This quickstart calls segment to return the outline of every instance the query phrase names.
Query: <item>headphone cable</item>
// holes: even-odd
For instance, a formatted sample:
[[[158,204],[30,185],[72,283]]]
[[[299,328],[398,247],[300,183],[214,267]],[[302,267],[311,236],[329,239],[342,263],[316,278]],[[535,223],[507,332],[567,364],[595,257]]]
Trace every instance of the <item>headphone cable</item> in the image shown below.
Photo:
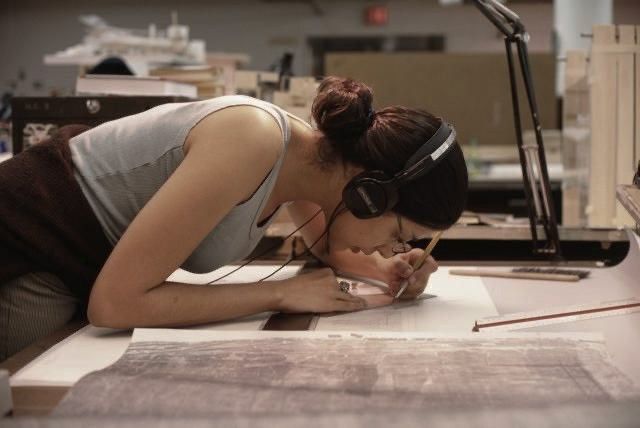
[[[259,258],[270,252],[281,245],[283,243],[278,243],[271,246],[259,254],[255,256],[231,271],[207,283],[209,285],[214,283],[236,272],[254,261]],[[303,228],[322,212],[322,209],[319,209],[315,214],[300,226],[284,238],[283,242],[287,240],[297,232]],[[272,275],[283,268],[293,260],[293,258],[288,261],[276,271],[270,275],[264,278],[259,281],[260,282]],[[320,237],[312,246],[319,241],[326,232],[320,236]]]
[[[281,270],[297,258],[306,255],[312,255],[311,250],[326,234],[328,236],[329,229],[335,219],[340,212],[338,211],[341,205],[341,202],[333,211],[330,217],[324,232],[301,254],[299,256],[295,254],[295,246],[293,250],[291,257],[282,265],[274,271],[268,275],[259,280],[258,282],[262,282],[271,277]],[[308,223],[311,219],[306,222]]]

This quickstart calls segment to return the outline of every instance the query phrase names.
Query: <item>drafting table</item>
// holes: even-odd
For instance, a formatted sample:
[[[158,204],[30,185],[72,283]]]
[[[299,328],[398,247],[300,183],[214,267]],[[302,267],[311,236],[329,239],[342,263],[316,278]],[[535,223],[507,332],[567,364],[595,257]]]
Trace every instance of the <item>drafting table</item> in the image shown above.
[[[623,262],[613,268],[601,269],[593,269],[589,278],[573,283],[562,284],[556,283],[548,284],[532,281],[517,282],[495,278],[483,281],[487,290],[499,314],[530,311],[553,307],[572,306],[578,304],[619,300],[640,297],[640,238],[629,231],[630,243],[629,253]],[[640,360],[637,356],[640,352],[640,311],[628,315],[597,318],[588,320],[537,327],[518,331],[555,332],[599,332],[604,335],[609,353],[620,368],[636,382],[640,384]]]
[[[438,296],[401,309],[383,308],[369,311],[318,318],[313,326],[318,330],[343,330],[414,331],[455,334],[470,331],[476,320],[491,316],[582,303],[640,297],[640,239],[630,233],[631,244],[628,256],[620,265],[611,268],[593,269],[590,278],[571,284],[553,282],[510,280],[491,278],[457,277],[449,276],[447,267],[441,267],[431,279],[427,292]],[[111,364],[123,353],[129,342],[130,333],[87,327],[53,347],[19,371],[11,379],[13,389],[57,386],[62,392],[84,374]],[[640,384],[640,360],[634,357],[640,348],[640,315],[636,313],[624,316],[601,318],[579,322],[542,327],[532,330],[550,332],[601,332],[606,339],[608,350],[614,361],[631,379]],[[241,320],[199,327],[203,329],[230,330],[259,330],[271,314],[265,313]],[[217,277],[220,273],[194,276],[180,271],[171,279],[188,282],[203,283]],[[251,281],[275,267],[266,265],[243,269],[243,281]],[[291,266],[279,273],[281,278],[295,274],[300,266]]]

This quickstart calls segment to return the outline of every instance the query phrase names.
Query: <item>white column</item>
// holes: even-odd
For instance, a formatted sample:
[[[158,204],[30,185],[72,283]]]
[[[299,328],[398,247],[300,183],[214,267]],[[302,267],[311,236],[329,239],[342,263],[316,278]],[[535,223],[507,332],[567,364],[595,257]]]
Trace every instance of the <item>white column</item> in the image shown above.
[[[612,24],[613,14],[613,0],[554,0],[554,28],[556,36],[558,50],[557,55],[564,58],[566,50],[582,49],[587,50],[590,46],[591,40],[587,38],[581,37],[581,33],[587,34],[591,34],[593,24]],[[556,81],[556,91],[558,95],[562,95],[564,91],[564,62],[558,62]]]

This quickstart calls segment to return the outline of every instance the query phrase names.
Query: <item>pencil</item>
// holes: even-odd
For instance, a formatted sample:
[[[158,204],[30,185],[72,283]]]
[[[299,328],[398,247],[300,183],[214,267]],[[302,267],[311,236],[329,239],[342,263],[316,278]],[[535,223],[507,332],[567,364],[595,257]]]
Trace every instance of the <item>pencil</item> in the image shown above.
[[[435,234],[421,256],[414,262],[413,269],[414,272],[421,268],[426,260],[430,255],[443,234],[443,231],[439,231],[435,233]],[[399,298],[409,285],[408,280],[404,280],[402,284],[400,289],[394,298]]]

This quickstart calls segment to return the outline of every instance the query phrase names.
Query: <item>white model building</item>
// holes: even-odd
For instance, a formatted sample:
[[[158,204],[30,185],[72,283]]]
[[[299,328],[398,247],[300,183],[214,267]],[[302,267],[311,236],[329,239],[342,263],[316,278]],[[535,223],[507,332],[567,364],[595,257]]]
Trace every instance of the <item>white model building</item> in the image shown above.
[[[80,20],[87,28],[87,33],[82,43],[70,47],[64,50],[44,56],[44,63],[48,65],[78,65],[82,67],[92,66],[108,57],[115,56],[122,58],[137,76],[146,76],[149,69],[159,65],[172,64],[178,64],[191,65],[204,64],[206,60],[204,40],[189,40],[189,27],[177,24],[177,13],[172,12],[172,24],[164,30],[158,30],[154,24],[150,24],[147,30],[118,28],[110,25],[100,17],[95,15],[80,16]]]

